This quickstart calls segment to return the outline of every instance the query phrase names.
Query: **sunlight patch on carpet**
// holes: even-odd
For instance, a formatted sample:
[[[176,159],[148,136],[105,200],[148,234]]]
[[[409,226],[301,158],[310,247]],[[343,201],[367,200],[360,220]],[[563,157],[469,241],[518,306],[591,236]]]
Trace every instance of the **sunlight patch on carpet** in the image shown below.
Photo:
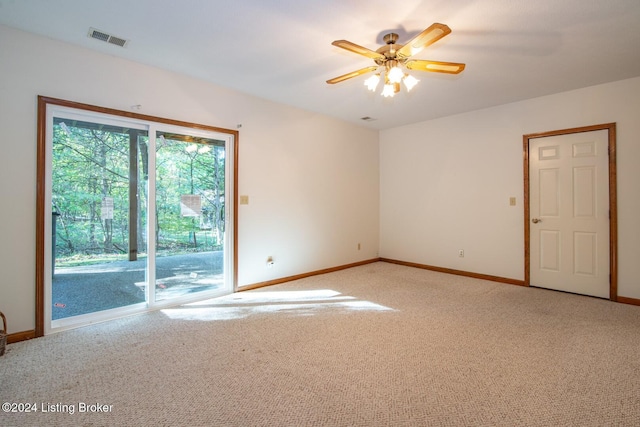
[[[341,310],[346,312],[361,311],[394,311],[393,309],[368,301],[360,300],[355,297],[343,295],[333,290],[324,289],[322,290],[294,291],[268,291],[244,292],[161,310],[164,314],[173,319],[210,321],[217,320],[227,320],[245,318],[253,315],[269,313],[283,313],[296,316],[310,316],[326,310]]]

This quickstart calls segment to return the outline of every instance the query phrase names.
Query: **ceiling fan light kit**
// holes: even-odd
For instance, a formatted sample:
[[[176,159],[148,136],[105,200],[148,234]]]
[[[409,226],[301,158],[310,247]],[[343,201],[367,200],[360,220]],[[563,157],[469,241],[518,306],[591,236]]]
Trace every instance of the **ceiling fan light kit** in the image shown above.
[[[397,44],[398,35],[394,33],[386,34],[383,39],[386,44],[375,51],[366,48],[345,40],[337,40],[332,43],[333,45],[374,60],[377,65],[368,67],[327,80],[327,84],[335,84],[371,72],[377,72],[365,80],[364,84],[371,91],[375,92],[378,85],[384,75],[384,85],[381,95],[385,97],[391,97],[400,91],[400,83],[404,84],[408,92],[420,81],[403,69],[451,74],[458,74],[464,70],[466,64],[414,59],[409,58],[420,52],[426,47],[434,43],[452,32],[446,24],[434,23],[404,45]]]

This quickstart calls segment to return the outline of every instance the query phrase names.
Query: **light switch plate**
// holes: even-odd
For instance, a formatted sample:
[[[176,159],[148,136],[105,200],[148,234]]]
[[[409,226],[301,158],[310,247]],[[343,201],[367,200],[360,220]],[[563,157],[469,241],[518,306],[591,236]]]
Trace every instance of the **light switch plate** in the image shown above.
[[[249,203],[249,196],[247,195],[240,195],[240,204],[243,205],[248,205]]]

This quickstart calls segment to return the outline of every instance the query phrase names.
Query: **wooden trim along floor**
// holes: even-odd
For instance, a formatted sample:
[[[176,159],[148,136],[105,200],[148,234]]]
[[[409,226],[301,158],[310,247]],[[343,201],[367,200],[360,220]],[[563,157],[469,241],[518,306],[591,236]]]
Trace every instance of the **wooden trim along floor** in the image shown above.
[[[618,296],[616,302],[633,305],[640,306],[640,299],[631,298]]]
[[[9,334],[7,336],[7,344],[11,344],[14,343],[31,339],[36,337],[35,332],[35,330],[28,330],[30,331],[26,331]]]
[[[488,275],[452,269],[439,267],[416,263],[384,258],[379,258],[379,261],[423,269],[449,274],[464,276],[469,277],[503,283],[521,286],[525,286],[525,282],[522,280],[510,279],[497,276]]]
[[[380,261],[378,257],[373,259],[367,260],[340,266],[323,269],[291,276],[281,278],[263,282],[248,285],[239,287],[238,290],[240,292],[283,283],[308,277],[329,273],[354,267],[374,263]]]

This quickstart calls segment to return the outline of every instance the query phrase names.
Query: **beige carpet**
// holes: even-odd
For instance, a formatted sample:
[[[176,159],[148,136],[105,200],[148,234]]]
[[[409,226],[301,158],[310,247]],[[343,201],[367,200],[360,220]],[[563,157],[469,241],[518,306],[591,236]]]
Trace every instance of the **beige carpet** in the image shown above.
[[[586,297],[465,278],[384,263],[376,263],[179,308],[126,318],[7,346],[7,354],[0,359],[0,401],[35,404],[38,413],[0,413],[1,426],[106,426],[617,426],[640,426],[640,308]],[[80,412],[96,404],[109,405],[104,413]]]

